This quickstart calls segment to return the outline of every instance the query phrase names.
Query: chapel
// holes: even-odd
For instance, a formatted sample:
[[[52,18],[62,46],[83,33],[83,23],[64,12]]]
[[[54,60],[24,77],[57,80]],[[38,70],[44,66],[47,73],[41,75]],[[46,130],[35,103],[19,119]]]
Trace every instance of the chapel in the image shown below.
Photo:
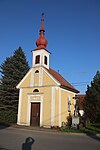
[[[36,48],[32,51],[33,57],[32,62],[32,66],[31,68],[17,86],[19,90],[19,96],[18,113],[17,124],[20,125],[32,126],[49,127],[61,127],[63,123],[67,121],[66,119],[69,114],[74,115],[75,107],[76,102],[74,98],[77,93],[79,93],[80,92],[76,89],[66,80],[57,72],[51,68],[50,67],[50,57],[51,53],[50,52],[47,48],[48,42],[44,34],[45,31],[44,26],[44,17],[42,17],[41,22],[40,33],[39,37],[36,41]]]

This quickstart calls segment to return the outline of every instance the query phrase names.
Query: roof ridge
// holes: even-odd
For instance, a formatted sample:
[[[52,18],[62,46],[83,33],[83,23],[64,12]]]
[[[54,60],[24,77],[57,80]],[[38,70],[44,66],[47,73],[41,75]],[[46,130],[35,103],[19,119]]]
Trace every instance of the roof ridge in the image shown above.
[[[60,73],[56,71],[51,68],[49,69],[51,69],[57,73],[67,82],[69,83],[67,84],[69,84],[74,88],[71,84],[71,83],[68,82]]]
[[[62,78],[62,75],[51,68],[48,69],[46,68],[47,71],[60,83],[62,88],[72,91],[76,93],[79,93],[79,91],[72,86],[63,76]]]

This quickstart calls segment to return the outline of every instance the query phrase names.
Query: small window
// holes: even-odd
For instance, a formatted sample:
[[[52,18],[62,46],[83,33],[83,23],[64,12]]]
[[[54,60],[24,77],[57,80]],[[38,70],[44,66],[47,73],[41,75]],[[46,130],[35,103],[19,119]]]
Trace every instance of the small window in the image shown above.
[[[35,73],[39,73],[39,70],[36,70]]]
[[[33,93],[34,92],[39,92],[39,90],[38,89],[34,89]]]
[[[35,64],[39,64],[40,62],[40,55],[37,55],[35,60]]]
[[[47,65],[47,56],[45,56],[44,59],[44,64]]]

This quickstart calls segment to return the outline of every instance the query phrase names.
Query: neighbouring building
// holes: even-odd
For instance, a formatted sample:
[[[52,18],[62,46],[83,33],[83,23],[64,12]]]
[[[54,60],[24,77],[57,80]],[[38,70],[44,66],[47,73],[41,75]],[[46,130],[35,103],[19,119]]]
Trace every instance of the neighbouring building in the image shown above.
[[[51,54],[46,48],[48,41],[45,39],[44,34],[45,30],[44,29],[44,18],[42,18],[42,24],[40,30],[40,37],[37,39],[36,44],[37,48],[33,50],[32,51],[33,54],[32,67],[16,87],[19,89],[19,95],[18,116],[17,125],[35,126],[52,127],[56,126],[61,127],[63,122],[67,122],[66,121],[67,116],[69,116],[69,113],[73,115],[74,115],[75,107],[75,99],[72,98],[75,97],[75,96],[79,91],[76,89],[67,81],[57,72],[54,70],[50,68],[49,59],[50,61],[50,54]]]
[[[84,110],[83,105],[85,98],[86,94],[78,94],[77,96],[77,100],[76,104],[78,107],[79,114],[82,116],[84,115]]]

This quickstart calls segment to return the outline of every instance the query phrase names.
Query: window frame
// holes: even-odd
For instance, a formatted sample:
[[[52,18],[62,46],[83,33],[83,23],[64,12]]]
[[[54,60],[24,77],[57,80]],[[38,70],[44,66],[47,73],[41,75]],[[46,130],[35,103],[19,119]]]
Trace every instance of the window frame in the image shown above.
[[[35,72],[36,74],[39,73],[39,70],[36,70]]]
[[[48,60],[47,62],[48,58],[47,56],[44,56],[44,64],[47,65],[48,64]]]
[[[35,59],[35,64],[39,64],[40,62],[40,55],[37,55]]]
[[[33,92],[39,92],[39,90],[38,89],[34,89]]]

